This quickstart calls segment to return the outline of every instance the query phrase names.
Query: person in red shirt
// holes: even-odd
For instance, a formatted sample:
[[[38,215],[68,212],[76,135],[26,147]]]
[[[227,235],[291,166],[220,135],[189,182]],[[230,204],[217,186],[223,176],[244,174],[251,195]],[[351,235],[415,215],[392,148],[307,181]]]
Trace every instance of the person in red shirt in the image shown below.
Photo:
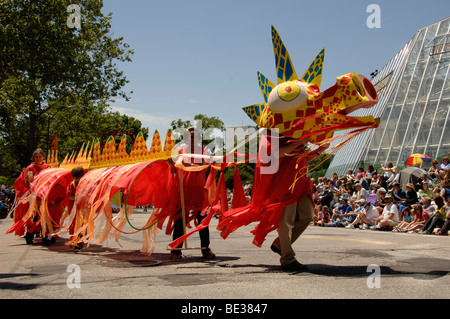
[[[306,271],[307,267],[296,260],[292,245],[308,226],[313,218],[314,210],[313,198],[314,186],[311,180],[306,177],[308,160],[314,153],[319,153],[329,146],[325,145],[316,150],[308,151],[305,146],[309,141],[308,137],[299,140],[295,140],[268,130],[266,135],[262,134],[253,182],[251,203],[246,206],[230,210],[224,214],[224,218],[219,223],[218,228],[221,232],[221,236],[225,239],[232,232],[242,226],[255,222],[259,222],[252,232],[255,236],[253,242],[256,246],[261,247],[268,233],[274,230],[278,230],[278,236],[271,245],[271,250],[279,254],[282,270],[290,272]],[[271,166],[278,169],[266,169]]]
[[[42,149],[38,148],[33,153],[31,159],[33,161],[25,170],[25,175],[18,178],[22,181],[25,188],[29,189],[29,185],[40,172],[45,169],[49,168],[49,167],[45,162],[46,155],[45,153]]]
[[[202,216],[201,212],[206,194],[205,186],[206,180],[206,175],[205,170],[195,171],[187,171],[181,170],[182,177],[184,198],[185,213],[187,222],[194,217],[199,225],[206,216],[206,214]],[[179,154],[208,155],[206,149],[201,144],[201,137],[194,127],[189,127],[183,135],[183,139],[187,140],[188,145],[179,149]],[[214,259],[215,255],[209,247],[210,243],[210,236],[208,227],[199,231],[200,240],[202,249],[202,254],[205,259]],[[182,212],[180,208],[175,217],[172,236],[174,241],[184,235],[183,220],[181,216]],[[206,164],[205,159],[197,158],[184,158],[184,165],[191,165]],[[183,243],[171,250],[171,258],[175,259],[179,259],[183,257],[181,250]],[[179,182],[179,171],[176,170],[175,182]],[[189,216],[189,211],[193,214]],[[177,201],[180,197],[179,194],[178,196]]]
[[[31,159],[33,161],[21,174],[15,182],[13,187],[16,191],[16,201],[20,200],[30,189],[30,184],[39,173],[49,167],[45,162],[46,154],[42,149],[38,148],[33,152]],[[16,235],[20,236],[24,234],[26,229],[25,239],[27,244],[32,244],[35,233],[34,229],[28,225],[28,227],[20,227],[15,230]],[[28,204],[20,203],[16,208],[14,215],[14,223],[21,221],[28,209]],[[39,216],[35,215],[33,219],[35,219]]]

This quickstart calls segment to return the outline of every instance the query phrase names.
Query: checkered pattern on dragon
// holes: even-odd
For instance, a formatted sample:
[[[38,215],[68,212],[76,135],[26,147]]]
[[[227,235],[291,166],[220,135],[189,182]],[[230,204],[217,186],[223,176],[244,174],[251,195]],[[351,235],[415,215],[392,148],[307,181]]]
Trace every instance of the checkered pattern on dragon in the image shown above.
[[[321,92],[320,90],[325,52],[325,48],[321,50],[302,76],[298,77],[288,52],[275,28],[272,25],[272,37],[277,75],[277,86],[265,76],[258,71],[258,81],[265,103],[248,106],[243,109],[253,121],[261,127],[272,129],[278,129],[279,134],[297,139],[309,136],[312,143],[319,143],[333,136],[334,131],[356,128],[377,127],[380,121],[372,116],[360,117],[352,117],[347,115],[360,108],[369,108],[377,103],[378,97],[375,89],[370,81],[363,76],[356,73],[348,73],[337,78],[336,84]]]

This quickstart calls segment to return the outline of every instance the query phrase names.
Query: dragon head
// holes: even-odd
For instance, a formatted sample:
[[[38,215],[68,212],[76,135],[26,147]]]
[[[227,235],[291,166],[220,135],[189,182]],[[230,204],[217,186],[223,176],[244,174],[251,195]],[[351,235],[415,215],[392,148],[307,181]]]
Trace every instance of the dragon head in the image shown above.
[[[372,116],[358,117],[348,116],[352,112],[361,108],[370,108],[378,102],[378,97],[375,89],[371,82],[363,76],[356,73],[348,73],[337,78],[336,84],[321,92],[320,88],[325,48],[318,54],[302,77],[298,78],[288,53],[275,28],[272,25],[272,36],[277,72],[278,84],[274,85],[268,78],[258,72],[258,79],[265,103],[253,105],[243,108],[250,118],[261,127],[269,129],[278,129],[279,134],[296,139],[304,138],[309,135],[311,143],[319,143],[333,136],[334,131],[356,128],[369,128],[378,126],[379,120]]]

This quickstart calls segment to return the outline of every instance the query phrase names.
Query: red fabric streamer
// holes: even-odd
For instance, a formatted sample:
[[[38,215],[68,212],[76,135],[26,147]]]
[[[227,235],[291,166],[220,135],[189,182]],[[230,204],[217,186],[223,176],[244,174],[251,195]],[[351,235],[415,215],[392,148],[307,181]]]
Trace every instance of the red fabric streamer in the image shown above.
[[[288,156],[282,157],[279,161],[278,171],[274,174],[262,174],[262,168],[267,165],[262,163],[260,156],[263,154],[269,154],[271,147],[271,138],[266,138],[263,136],[261,140],[260,150],[256,166],[252,190],[252,199],[250,204],[238,208],[234,208],[224,214],[224,219],[219,222],[218,228],[221,232],[221,236],[225,239],[233,232],[239,228],[254,222],[260,222],[251,233],[255,235],[253,242],[258,247],[262,246],[265,238],[268,233],[278,228],[279,223],[284,207],[299,201],[308,195],[312,198],[314,187],[311,181],[303,175],[295,184],[294,188],[290,190],[295,181],[296,172],[298,171],[297,166],[301,170],[305,170],[307,163],[306,156],[301,156],[302,160],[297,164],[299,156]]]

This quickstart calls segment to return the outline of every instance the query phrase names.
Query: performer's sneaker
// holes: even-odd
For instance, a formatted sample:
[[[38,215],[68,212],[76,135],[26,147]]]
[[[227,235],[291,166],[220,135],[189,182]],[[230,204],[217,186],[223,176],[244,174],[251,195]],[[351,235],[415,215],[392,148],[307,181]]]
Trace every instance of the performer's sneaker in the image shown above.
[[[170,254],[170,258],[173,259],[182,259],[183,257],[182,253],[177,251],[171,251]]]
[[[283,271],[290,272],[301,272],[306,271],[308,270],[307,266],[306,266],[302,264],[297,261],[295,261],[289,264],[281,266]]]
[[[276,253],[280,255],[281,257],[281,250],[274,245],[272,244],[270,247],[271,250]]]
[[[42,243],[44,246],[48,246],[52,244],[51,240],[49,240],[47,236],[43,237],[42,238]]]
[[[84,243],[80,242],[82,243],[78,243],[74,248],[74,252],[78,252],[82,250],[84,247]]]
[[[29,245],[33,244],[33,241],[35,234],[33,233],[26,232],[25,237],[24,235],[26,242],[26,244]]]
[[[206,259],[215,259],[216,257],[216,255],[211,251],[213,250],[209,249],[207,251],[203,253],[203,258]]]

